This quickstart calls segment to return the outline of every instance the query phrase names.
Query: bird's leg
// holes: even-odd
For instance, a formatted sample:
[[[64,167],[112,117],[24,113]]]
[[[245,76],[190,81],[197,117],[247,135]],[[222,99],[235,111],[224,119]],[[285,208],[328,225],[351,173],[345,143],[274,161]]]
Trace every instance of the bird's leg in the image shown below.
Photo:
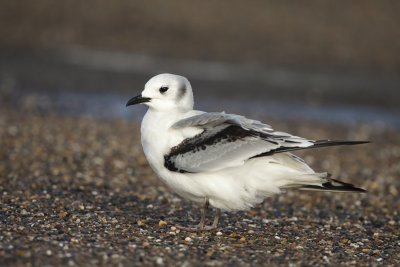
[[[199,224],[194,226],[186,227],[181,226],[177,225],[176,227],[179,229],[187,231],[193,231],[191,232],[206,230],[212,230],[207,228],[212,227],[210,226],[205,226],[205,222],[206,214],[207,211],[209,206],[209,202],[207,198],[201,213],[201,219]],[[218,219],[217,218],[216,224],[218,223]],[[214,222],[212,226],[214,226],[215,222],[215,219]],[[211,229],[215,229],[217,227],[215,227]]]
[[[209,202],[208,199],[206,199],[204,207],[202,210],[201,214],[201,218],[200,222],[198,226],[198,230],[203,230],[205,225],[206,212],[207,212],[209,206]]]
[[[219,219],[220,217],[221,211],[218,209],[217,208],[216,214],[214,218],[214,220],[212,224],[212,225],[206,226],[205,225],[204,230],[213,230],[217,228]]]

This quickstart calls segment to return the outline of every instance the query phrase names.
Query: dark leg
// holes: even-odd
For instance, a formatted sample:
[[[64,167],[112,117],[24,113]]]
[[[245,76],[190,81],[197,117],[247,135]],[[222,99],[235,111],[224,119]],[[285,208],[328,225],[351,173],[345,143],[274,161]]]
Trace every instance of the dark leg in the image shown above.
[[[179,229],[187,231],[191,231],[192,232],[205,230],[205,223],[206,213],[209,206],[209,202],[207,198],[204,205],[204,207],[201,213],[201,219],[199,224],[198,225],[186,227],[178,225],[176,227]]]
[[[205,225],[204,230],[213,230],[217,228],[218,223],[220,216],[221,211],[218,209],[217,208],[216,214],[214,218],[214,220],[212,224],[212,225],[206,226]]]
[[[201,214],[201,218],[200,222],[198,226],[198,230],[203,230],[205,226],[205,222],[206,214],[207,211],[209,206],[209,202],[208,199],[206,199],[204,207],[202,210]]]
[[[208,209],[209,205],[209,202],[207,198],[204,205],[204,207],[202,210],[200,223],[198,225],[194,226],[186,227],[180,226],[176,226],[177,228],[182,230],[195,232],[196,231],[207,231],[216,229],[217,227],[220,216],[220,212],[221,213],[219,209],[217,209],[216,214],[213,221],[212,225],[205,225],[206,213]]]

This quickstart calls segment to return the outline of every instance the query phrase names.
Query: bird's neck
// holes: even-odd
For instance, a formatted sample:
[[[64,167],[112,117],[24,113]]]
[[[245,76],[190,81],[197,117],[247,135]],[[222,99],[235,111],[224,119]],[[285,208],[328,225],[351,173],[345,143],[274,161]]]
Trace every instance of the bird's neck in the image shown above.
[[[144,122],[145,123],[149,123],[153,126],[161,130],[163,129],[167,129],[173,124],[177,121],[180,120],[187,111],[186,110],[176,109],[172,109],[168,111],[159,111],[152,108],[149,108],[145,115],[143,119],[142,126]]]
[[[174,146],[180,143],[185,139],[193,136],[201,132],[201,130],[190,127],[184,130],[171,129],[171,126],[176,122],[187,117],[198,115],[199,111],[192,110],[186,113],[178,112],[174,113],[164,112],[159,112],[149,109],[143,119],[141,127],[141,139],[144,151],[150,165],[152,165],[153,169],[157,169],[161,166],[163,166],[164,157],[170,150]]]
[[[150,164],[163,161],[163,155],[168,152],[169,134],[169,130],[172,124],[181,119],[181,113],[171,112],[162,112],[149,109],[146,113],[143,119],[141,126],[141,139],[144,151],[148,160]]]

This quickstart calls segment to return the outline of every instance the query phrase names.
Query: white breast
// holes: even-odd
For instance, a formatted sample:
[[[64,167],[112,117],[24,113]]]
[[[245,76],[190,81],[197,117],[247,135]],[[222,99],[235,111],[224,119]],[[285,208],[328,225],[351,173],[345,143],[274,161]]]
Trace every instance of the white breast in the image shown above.
[[[175,129],[171,129],[170,126],[177,121],[190,114],[177,114],[177,116],[170,116],[172,115],[161,112],[155,112],[149,109],[143,119],[141,126],[141,141],[145,155],[152,169],[159,175],[165,169],[164,164],[164,155],[169,152],[171,148],[181,143],[184,139],[192,137],[202,132],[202,130],[194,127],[189,127],[177,130]]]

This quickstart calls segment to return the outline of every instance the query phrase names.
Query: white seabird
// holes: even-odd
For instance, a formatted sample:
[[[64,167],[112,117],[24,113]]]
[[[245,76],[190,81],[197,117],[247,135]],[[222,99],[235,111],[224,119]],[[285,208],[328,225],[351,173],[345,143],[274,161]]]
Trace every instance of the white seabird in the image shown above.
[[[324,140],[316,141],[273,130],[269,125],[237,115],[223,113],[210,113],[193,110],[194,101],[191,85],[185,77],[171,74],[160,74],[150,79],[141,94],[130,99],[125,106],[143,103],[149,107],[141,123],[141,141],[145,155],[151,167],[160,179],[171,189],[184,198],[205,204],[199,225],[192,227],[177,227],[191,231],[216,229],[221,210],[247,210],[273,194],[280,193],[282,189],[293,188],[304,190],[347,192],[365,192],[365,190],[331,178],[328,173],[316,173],[300,158],[288,151],[326,146],[362,144],[368,141],[334,141]],[[218,209],[212,225],[205,225],[205,214],[209,205]]]

